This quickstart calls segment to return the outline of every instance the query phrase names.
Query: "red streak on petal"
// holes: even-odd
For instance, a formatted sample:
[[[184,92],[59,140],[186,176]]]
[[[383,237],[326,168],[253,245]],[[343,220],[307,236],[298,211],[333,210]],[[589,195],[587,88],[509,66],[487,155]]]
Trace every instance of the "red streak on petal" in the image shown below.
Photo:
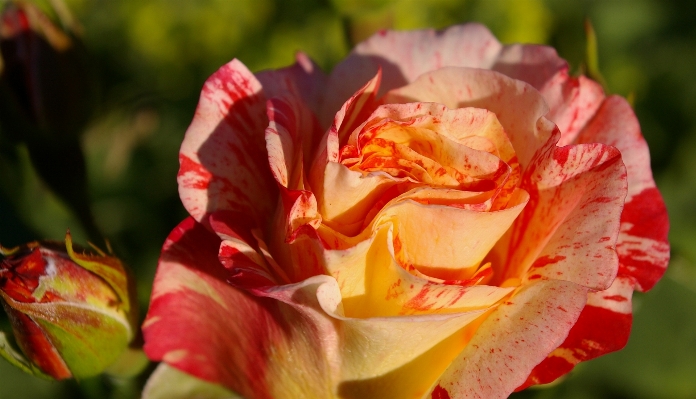
[[[207,189],[212,178],[212,174],[205,168],[202,165],[183,154],[179,154],[180,168],[179,175],[189,172],[193,172],[197,176],[197,180],[194,182],[188,179],[186,183],[189,187],[203,190]]]
[[[401,279],[399,279],[395,282],[388,288],[387,293],[385,300],[389,300],[391,299],[398,298],[403,292],[403,290],[399,290],[401,283]]]
[[[573,369],[574,365],[564,358],[555,356],[548,356],[541,364],[536,367],[526,382],[515,390],[517,392],[522,390],[532,385],[547,383],[547,381],[553,381],[560,376],[565,375]]]
[[[431,309],[433,306],[433,304],[426,304],[430,290],[430,284],[425,284],[421,289],[417,295],[412,298],[404,304],[404,308],[417,310],[418,311],[425,311]]]
[[[632,314],[618,313],[605,308],[587,305],[583,310],[578,320],[571,330],[565,341],[559,348],[571,350],[577,362],[586,361],[608,353],[622,349],[628,340],[632,321]],[[521,390],[531,385],[549,383],[573,369],[574,364],[565,359],[552,354],[535,367],[525,383],[516,390]]]
[[[446,390],[439,385],[437,385],[433,391],[431,397],[433,399],[450,399],[450,396],[447,390]]]
[[[561,147],[556,149],[553,154],[553,158],[562,166],[564,166],[568,159],[568,156],[572,146],[564,146],[566,147]]]
[[[400,251],[401,253],[402,245],[401,241],[398,235],[396,235],[393,240],[393,244],[394,252],[396,254],[398,254]]]
[[[620,295],[614,295],[612,296],[603,296],[603,299],[615,301],[620,302],[624,302],[628,299]]]
[[[669,227],[669,223],[662,198],[657,188],[653,187],[644,190],[633,198],[626,204],[622,214],[622,222],[627,222],[633,225],[627,233],[634,236],[647,238],[659,241],[666,242]]]
[[[661,278],[665,271],[665,267],[656,265],[651,261],[645,261],[634,258],[634,256],[647,256],[643,251],[632,251],[629,255],[620,257],[619,271],[619,275],[624,276],[630,276],[636,278],[639,283],[639,289],[642,291],[647,291],[652,288],[657,281]]]
[[[566,257],[562,255],[552,257],[548,256],[544,256],[539,258],[533,263],[532,267],[538,268],[546,266],[550,264],[554,264],[558,262],[566,259]]]

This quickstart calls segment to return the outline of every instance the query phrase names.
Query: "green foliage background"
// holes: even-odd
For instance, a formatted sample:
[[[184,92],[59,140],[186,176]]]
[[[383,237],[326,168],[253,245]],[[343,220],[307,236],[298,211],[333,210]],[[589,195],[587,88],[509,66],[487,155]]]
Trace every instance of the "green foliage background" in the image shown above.
[[[65,0],[85,29],[83,38],[91,54],[100,90],[99,108],[82,140],[87,157],[93,209],[98,225],[109,238],[115,250],[137,273],[141,309],[146,310],[159,250],[168,232],[186,215],[178,199],[176,181],[178,148],[192,116],[203,81],[221,65],[236,56],[254,71],[289,65],[298,49],[306,52],[328,72],[355,43],[380,28],[441,28],[468,20],[485,23],[502,42],[550,43],[579,72],[585,49],[584,19],[588,16],[595,26],[599,45],[599,64],[610,92],[635,97],[635,109],[651,150],[653,170],[668,207],[671,221],[672,262],[664,279],[647,295],[635,294],[635,323],[627,349],[581,365],[569,377],[554,386],[515,394],[516,398],[696,398],[696,155],[696,8],[689,1],[643,0],[391,0]],[[32,172],[25,149],[11,145],[0,137],[0,242],[6,247],[41,238],[62,239],[68,226],[79,243],[86,238],[77,221]],[[47,382],[29,377],[0,361],[0,398],[138,398],[137,386],[97,378],[76,382]]]

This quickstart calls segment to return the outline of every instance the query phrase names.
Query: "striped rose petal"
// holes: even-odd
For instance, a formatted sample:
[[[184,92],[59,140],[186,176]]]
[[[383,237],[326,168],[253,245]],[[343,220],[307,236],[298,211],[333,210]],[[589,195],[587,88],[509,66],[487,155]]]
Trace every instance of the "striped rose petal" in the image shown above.
[[[619,261],[618,275],[612,286],[605,290],[590,293],[587,306],[565,342],[535,369],[520,389],[533,384],[548,383],[571,370],[576,364],[623,348],[628,340],[632,322],[631,301],[633,290],[647,291],[656,283],[665,271],[669,258],[669,245],[667,240],[668,222],[665,206],[652,178],[647,145],[640,132],[639,126],[631,107],[621,98],[613,96],[605,100],[594,117],[578,136],[577,141],[586,143],[599,142],[613,145],[620,151],[627,170],[628,193],[621,217],[621,225],[616,248]]]
[[[219,210],[234,211],[248,216],[256,223],[261,223],[274,208],[278,192],[268,169],[268,162],[264,147],[263,132],[268,123],[265,113],[265,100],[260,83],[241,62],[234,60],[221,68],[206,81],[192,122],[186,133],[180,152],[180,169],[178,175],[179,191],[182,202],[190,214],[199,221],[206,222],[206,215]]]
[[[239,290],[228,284],[229,271],[219,263],[217,256],[220,239],[192,218],[188,218],[175,228],[165,242],[155,280],[150,308],[143,326],[146,353],[151,359],[163,362],[203,380],[221,384],[249,399],[270,399],[287,395],[300,398],[330,397],[328,367],[322,349],[315,344],[327,336],[294,308],[274,299],[258,297]]]

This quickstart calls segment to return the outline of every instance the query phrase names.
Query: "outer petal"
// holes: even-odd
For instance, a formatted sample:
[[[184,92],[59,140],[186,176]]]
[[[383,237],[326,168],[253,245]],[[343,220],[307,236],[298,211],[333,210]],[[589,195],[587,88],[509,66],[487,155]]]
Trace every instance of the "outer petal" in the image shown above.
[[[611,287],[604,291],[588,293],[588,302],[565,341],[538,365],[534,369],[523,385],[517,389],[520,390],[531,385],[549,383],[572,370],[575,365],[582,361],[590,360],[607,353],[622,349],[628,340],[632,321],[632,310],[631,299],[633,291],[633,285],[631,279],[619,276],[614,281]]]
[[[663,274],[669,259],[669,245],[667,241],[668,221],[665,207],[652,178],[647,145],[642,136],[635,116],[626,101],[619,97],[612,96],[606,99],[595,116],[578,137],[579,142],[601,142],[613,145],[620,150],[627,169],[628,193],[621,219],[621,227],[617,244],[617,250],[620,264],[617,278],[609,289],[589,294],[587,305],[566,341],[536,368],[521,388],[533,384],[550,382],[571,370],[578,362],[589,360],[624,347],[628,340],[632,321],[631,297],[634,289],[645,291],[651,288]]]
[[[398,317],[357,319],[344,317],[341,313],[340,304],[336,306],[329,301],[326,294],[318,292],[323,309],[342,325],[341,383],[338,387],[339,394],[342,398],[389,397],[408,399],[421,398],[428,391],[430,381],[436,378],[448,365],[465,344],[467,331],[464,327],[481,315],[483,311],[473,311],[443,315],[407,316]]]
[[[491,399],[507,397],[514,389],[523,383],[531,371],[544,357],[561,343],[575,322],[586,301],[587,289],[572,283],[560,281],[540,281],[521,288],[519,292],[489,315],[477,330],[475,335],[464,350],[440,378],[431,391],[431,399],[456,398],[484,398]]]
[[[504,47],[500,52],[491,69],[502,73],[515,79],[521,80],[526,82],[538,89],[544,87],[549,80],[559,71],[568,69],[566,61],[559,57],[555,49],[547,46],[522,44],[512,44]]]
[[[205,82],[193,121],[187,131],[180,151],[179,190],[182,202],[191,215],[199,221],[206,221],[205,215],[220,210],[227,210],[246,215],[258,225],[274,208],[277,196],[275,184],[269,172],[263,136],[268,120],[265,115],[265,99],[258,81],[241,62],[234,60],[222,67]]]
[[[666,269],[669,259],[669,245],[667,238],[669,223],[665,206],[660,194],[656,187],[651,173],[649,153],[647,144],[642,136],[638,122],[629,104],[621,97],[611,96],[603,103],[597,114],[579,136],[577,141],[581,143],[598,142],[614,146],[620,150],[627,169],[628,181],[628,192],[624,209],[621,218],[621,230],[617,244],[617,249],[621,265],[619,274],[633,278],[637,289],[647,291],[658,281]]]
[[[559,147],[573,143],[580,132],[595,114],[605,98],[601,85],[583,76],[577,78],[569,76],[566,68],[557,73],[554,77],[541,87],[537,87],[551,109],[546,117],[555,123],[563,135],[558,143]]]
[[[151,359],[165,362],[174,367],[207,381],[224,385],[250,399],[267,399],[285,396],[301,398],[330,397],[325,394],[328,386],[325,361],[317,344],[322,337],[314,327],[295,310],[273,299],[255,298],[232,287],[227,283],[228,271],[216,260],[220,239],[189,217],[170,234],[164,247],[154,285],[151,307],[143,327],[146,352]]]
[[[604,98],[604,93],[601,85],[583,76],[577,78],[569,76],[567,62],[559,57],[555,49],[547,46],[514,44],[503,47],[492,69],[515,79],[525,81],[541,92],[550,108],[547,118],[554,122],[562,133],[562,138],[558,143],[562,146],[572,143],[575,137],[597,110]]]
[[[413,82],[419,75],[447,66],[457,66],[477,68],[490,68],[494,63],[502,47],[495,37],[481,24],[467,24],[452,27],[444,31],[426,30],[405,32],[381,31],[356,47],[346,59],[335,67],[329,79],[329,92],[333,94],[326,102],[322,114],[331,115],[335,113],[344,101],[348,98],[381,68],[385,75],[380,94]]]
[[[326,86],[328,78],[314,62],[303,52],[296,53],[296,63],[292,66],[276,70],[269,70],[256,73],[257,78],[263,86],[263,90],[266,98],[280,97],[290,93],[302,98],[303,102],[311,109],[314,114],[319,114],[319,109],[326,91]]]

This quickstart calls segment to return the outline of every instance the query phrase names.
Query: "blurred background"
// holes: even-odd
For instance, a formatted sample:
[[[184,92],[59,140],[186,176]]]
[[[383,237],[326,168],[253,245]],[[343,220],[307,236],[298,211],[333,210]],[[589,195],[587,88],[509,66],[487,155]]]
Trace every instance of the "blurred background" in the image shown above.
[[[241,60],[253,71],[290,65],[297,50],[306,51],[327,73],[354,45],[380,28],[412,29],[427,27],[441,28],[468,20],[486,24],[502,42],[544,43],[554,46],[575,72],[582,71],[586,45],[584,18],[592,20],[598,40],[599,65],[609,92],[631,97],[650,148],[655,178],[669,209],[671,224],[672,261],[665,277],[648,295],[637,293],[634,298],[635,319],[631,339],[624,350],[578,366],[566,379],[551,386],[512,395],[517,398],[696,398],[696,149],[696,7],[690,1],[642,0],[611,1],[519,0],[179,0],[63,0],[78,23],[89,64],[83,76],[96,84],[88,102],[89,116],[79,140],[85,153],[87,183],[95,226],[108,238],[116,254],[131,266],[137,276],[140,307],[145,314],[160,247],[170,230],[186,216],[177,194],[178,148],[194,111],[204,79],[233,57]],[[0,133],[0,243],[7,247],[38,239],[62,239],[69,227],[77,242],[85,242],[90,232],[66,203],[47,188],[30,163],[28,147]],[[101,377],[75,382],[50,382],[29,377],[0,360],[0,398],[137,398],[137,388],[115,389]],[[57,18],[48,0],[35,1],[51,16]]]

